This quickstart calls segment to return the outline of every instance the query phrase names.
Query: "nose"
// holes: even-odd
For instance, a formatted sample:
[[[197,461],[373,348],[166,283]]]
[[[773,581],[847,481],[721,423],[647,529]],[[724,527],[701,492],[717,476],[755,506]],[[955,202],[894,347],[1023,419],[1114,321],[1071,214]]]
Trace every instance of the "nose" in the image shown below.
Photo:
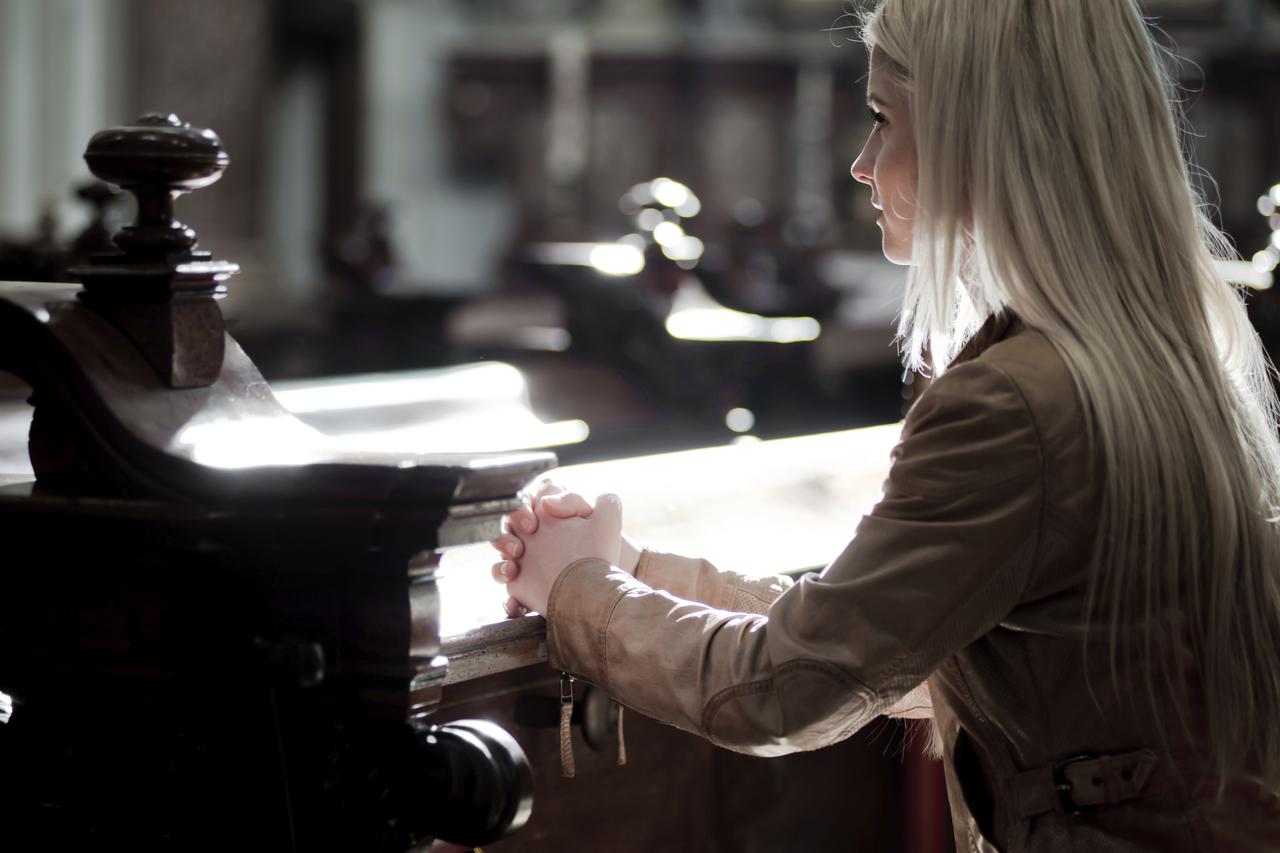
[[[869,137],[862,150],[851,166],[851,176],[856,180],[869,186],[873,184],[873,176],[875,161],[875,153],[872,149],[875,145],[875,134]]]

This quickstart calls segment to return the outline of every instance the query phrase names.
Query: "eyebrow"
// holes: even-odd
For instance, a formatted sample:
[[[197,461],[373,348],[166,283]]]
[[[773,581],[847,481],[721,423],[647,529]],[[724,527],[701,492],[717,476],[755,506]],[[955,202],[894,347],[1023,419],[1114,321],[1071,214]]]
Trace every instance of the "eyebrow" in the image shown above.
[[[869,105],[874,102],[882,105],[889,106],[892,102],[877,94],[876,93],[868,92],[867,97],[867,102]]]

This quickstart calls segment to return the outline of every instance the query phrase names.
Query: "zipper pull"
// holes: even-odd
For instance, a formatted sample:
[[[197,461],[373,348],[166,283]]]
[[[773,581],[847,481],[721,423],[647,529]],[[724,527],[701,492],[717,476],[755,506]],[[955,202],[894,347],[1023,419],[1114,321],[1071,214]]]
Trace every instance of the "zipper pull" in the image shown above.
[[[576,766],[573,751],[571,731],[571,721],[573,706],[573,683],[574,679],[571,675],[562,672],[560,684],[560,753],[562,772],[563,777],[573,778],[576,774]]]
[[[625,707],[619,703],[618,706],[617,731],[618,744],[617,759],[617,765],[622,766],[627,764],[627,756],[625,743],[624,726],[624,719]]]

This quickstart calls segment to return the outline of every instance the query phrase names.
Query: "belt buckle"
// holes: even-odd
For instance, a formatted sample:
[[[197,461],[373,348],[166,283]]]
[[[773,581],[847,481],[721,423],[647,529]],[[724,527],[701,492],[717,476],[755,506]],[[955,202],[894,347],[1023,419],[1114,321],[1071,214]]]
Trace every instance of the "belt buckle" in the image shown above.
[[[1058,799],[1064,813],[1068,816],[1079,816],[1095,810],[1098,806],[1083,806],[1077,804],[1072,796],[1073,786],[1065,775],[1065,769],[1073,765],[1098,760],[1099,756],[1092,754],[1076,754],[1063,759],[1053,764],[1052,775]]]

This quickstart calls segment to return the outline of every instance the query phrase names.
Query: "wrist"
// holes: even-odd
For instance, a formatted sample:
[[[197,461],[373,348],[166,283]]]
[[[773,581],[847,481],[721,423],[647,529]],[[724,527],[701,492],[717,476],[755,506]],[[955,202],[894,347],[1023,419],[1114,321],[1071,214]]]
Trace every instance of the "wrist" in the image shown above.
[[[639,561],[641,554],[641,549],[634,544],[623,533],[621,540],[619,567],[626,571],[633,576],[636,576]]]

